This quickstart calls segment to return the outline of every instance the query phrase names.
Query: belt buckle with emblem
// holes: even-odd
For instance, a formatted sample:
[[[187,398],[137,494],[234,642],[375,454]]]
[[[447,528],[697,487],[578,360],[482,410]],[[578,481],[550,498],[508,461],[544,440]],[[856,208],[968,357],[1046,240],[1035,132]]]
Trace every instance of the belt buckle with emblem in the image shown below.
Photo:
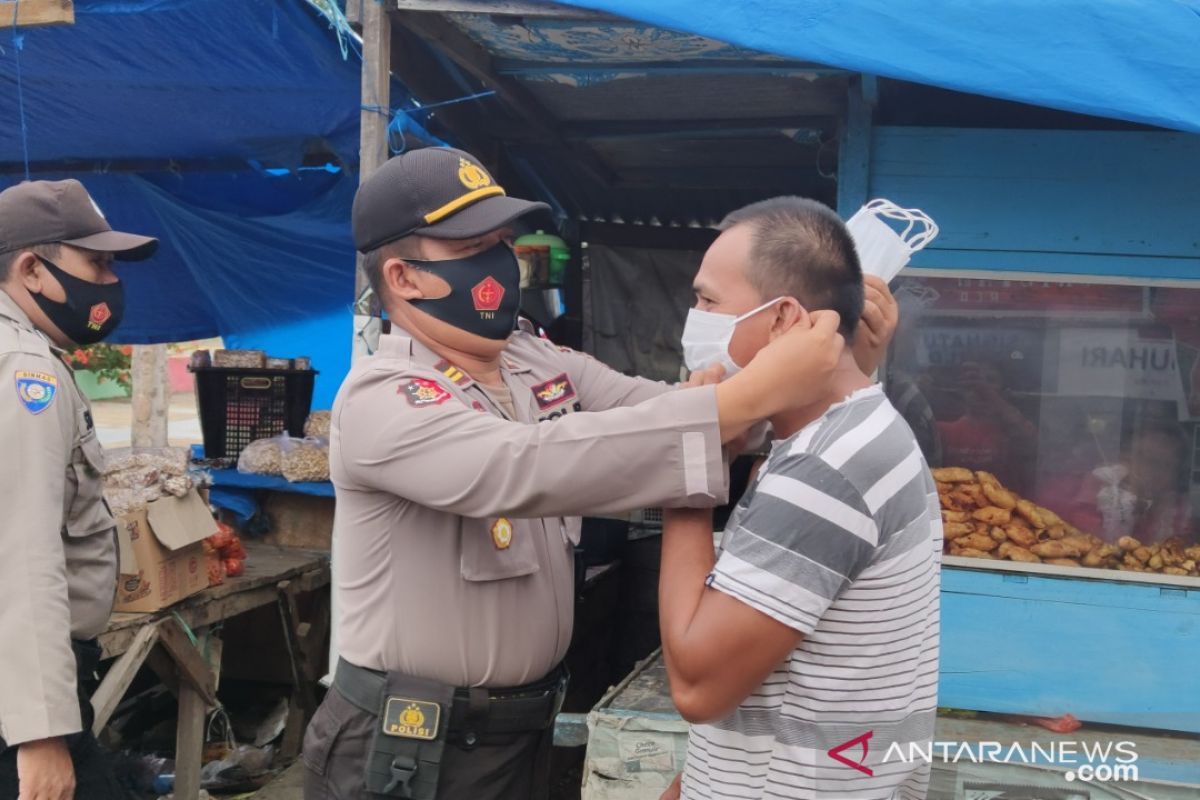
[[[431,741],[437,738],[440,722],[441,706],[436,703],[395,696],[388,696],[382,720],[382,732],[389,736]]]

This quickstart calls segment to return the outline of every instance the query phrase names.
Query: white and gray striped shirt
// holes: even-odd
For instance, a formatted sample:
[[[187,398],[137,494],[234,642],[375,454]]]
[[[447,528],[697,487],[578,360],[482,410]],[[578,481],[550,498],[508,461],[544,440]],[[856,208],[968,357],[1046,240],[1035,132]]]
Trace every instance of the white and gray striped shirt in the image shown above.
[[[929,743],[934,731],[938,674],[940,559],[943,533],[936,488],[912,431],[876,385],[857,392],[787,440],[776,443],[755,484],[747,492],[728,523],[710,585],[805,635],[800,645],[727,719],[691,727],[682,798],[831,798],[838,800],[919,800],[927,795],[929,764],[883,759],[891,744]],[[840,752],[837,746],[858,739]]]

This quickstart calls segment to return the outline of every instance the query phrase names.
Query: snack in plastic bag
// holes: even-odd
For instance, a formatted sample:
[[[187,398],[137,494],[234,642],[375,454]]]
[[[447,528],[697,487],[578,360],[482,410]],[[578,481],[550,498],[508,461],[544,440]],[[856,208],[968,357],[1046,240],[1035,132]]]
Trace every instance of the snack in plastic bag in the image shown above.
[[[286,433],[280,436],[252,441],[242,452],[238,459],[238,471],[242,473],[278,476],[282,474],[281,464],[282,443],[289,438]]]
[[[328,481],[329,477],[329,461],[328,440],[320,438],[307,438],[303,439],[289,439],[281,445],[281,466],[283,476],[290,482]]]
[[[311,413],[306,422],[304,428],[305,437],[318,437],[328,439],[330,434],[331,420],[331,411],[327,410],[319,410]]]

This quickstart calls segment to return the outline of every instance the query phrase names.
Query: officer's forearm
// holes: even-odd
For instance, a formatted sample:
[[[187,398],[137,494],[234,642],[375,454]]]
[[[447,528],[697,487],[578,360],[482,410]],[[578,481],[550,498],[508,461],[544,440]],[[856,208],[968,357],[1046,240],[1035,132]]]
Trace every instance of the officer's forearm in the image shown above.
[[[753,377],[741,372],[716,387],[716,394],[720,432],[722,443],[728,443],[741,435],[754,425],[769,416],[772,412],[765,401],[767,394],[763,387],[759,387]]]

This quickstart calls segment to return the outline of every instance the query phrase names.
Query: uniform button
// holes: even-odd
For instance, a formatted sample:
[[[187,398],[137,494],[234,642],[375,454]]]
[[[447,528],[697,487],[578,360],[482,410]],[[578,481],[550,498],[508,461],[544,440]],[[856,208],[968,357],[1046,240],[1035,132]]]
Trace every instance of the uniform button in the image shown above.
[[[477,735],[473,732],[469,732],[465,734],[464,739],[465,744],[469,746],[474,746],[477,742]]]

